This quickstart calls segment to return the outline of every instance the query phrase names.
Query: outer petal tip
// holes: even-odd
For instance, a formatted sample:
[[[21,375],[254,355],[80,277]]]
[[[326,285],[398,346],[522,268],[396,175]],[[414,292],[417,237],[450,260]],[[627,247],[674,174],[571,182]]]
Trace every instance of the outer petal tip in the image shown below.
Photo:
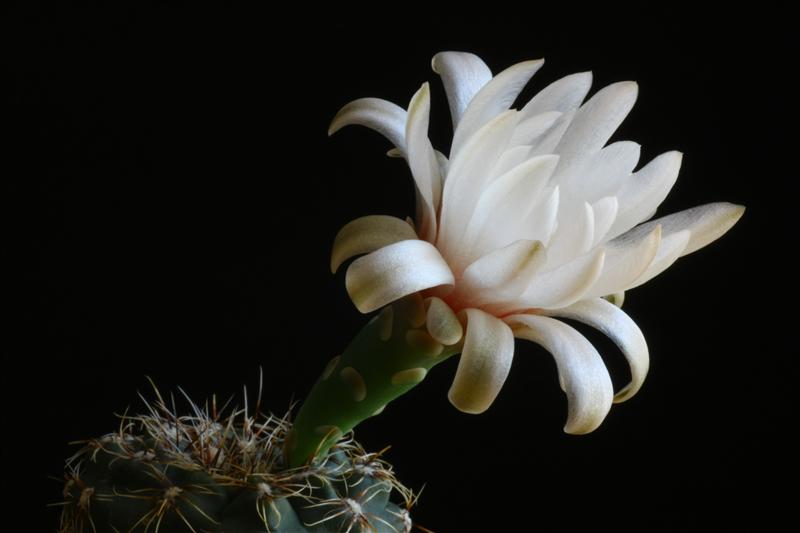
[[[630,384],[624,387],[617,392],[613,399],[613,403],[616,404],[622,403],[630,399],[638,392],[638,388],[634,389]]]
[[[613,83],[607,87],[612,88],[626,101],[631,100],[629,101],[634,102],[638,99],[639,89],[639,84],[635,81],[630,80]]]
[[[602,424],[586,423],[587,422],[579,423],[569,422],[564,426],[563,430],[565,433],[573,435],[584,435],[592,432],[598,428]]]
[[[746,210],[746,206],[739,204],[729,203],[725,202],[729,210],[728,220],[729,228],[733,226],[741,219],[744,214]]]
[[[338,112],[337,114],[332,120],[327,130],[327,134],[329,137],[341,129],[343,125],[339,123],[338,119],[340,115]]]
[[[568,415],[564,431],[570,434],[584,434],[595,430],[602,422],[610,409],[614,395],[611,381],[602,359],[595,349],[580,333],[561,321],[544,316],[523,314],[510,316],[506,319],[514,328],[514,334],[519,338],[530,340],[541,345],[553,355],[556,362],[560,385],[567,395],[568,405]]]
[[[691,232],[689,243],[681,255],[687,255],[717,240],[730,230],[744,214],[745,206],[726,202],[719,202],[694,208],[675,214],[676,218],[686,213],[687,222],[684,227]],[[684,229],[682,226],[675,229]]]
[[[353,220],[340,229],[334,240],[331,253],[330,266],[332,273],[335,273],[344,262],[353,257],[372,252],[386,246],[400,241],[416,239],[417,236],[413,229],[406,221],[393,217],[381,215],[370,215]]]
[[[413,239],[396,242],[375,251],[354,261],[349,267],[345,276],[345,285],[351,299],[360,312],[366,313],[376,310],[385,305],[410,294],[429,288],[441,285],[453,285],[454,277],[448,266],[435,247],[426,241]]]
[[[525,65],[525,66],[530,68],[535,66],[539,67],[545,63],[545,59],[543,58],[538,58],[540,59],[528,60],[521,63],[519,64],[521,65]]]
[[[460,411],[467,414],[481,414],[488,410],[489,405],[481,406],[475,406],[467,402],[464,402],[460,394],[455,392],[452,388],[448,391],[448,399],[453,406]]]
[[[435,74],[441,74],[440,69],[440,62],[443,54],[445,54],[448,52],[437,52],[431,59],[431,68]]]
[[[467,322],[464,345],[454,380],[448,394],[448,399],[460,411],[471,414],[481,414],[491,406],[505,381],[510,369],[514,351],[514,336],[509,326],[499,319],[478,309],[470,308],[463,311],[459,316]]]

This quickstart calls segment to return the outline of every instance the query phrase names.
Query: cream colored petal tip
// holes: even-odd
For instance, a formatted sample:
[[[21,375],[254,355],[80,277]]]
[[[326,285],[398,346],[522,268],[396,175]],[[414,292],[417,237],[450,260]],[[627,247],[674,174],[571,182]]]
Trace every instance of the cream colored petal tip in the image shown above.
[[[360,125],[371,129],[383,135],[397,148],[401,150],[405,150],[405,133],[406,111],[394,103],[377,98],[361,98],[345,105],[335,116],[328,129],[328,136],[332,135],[344,127],[350,125]]]
[[[393,243],[405,240],[416,239],[417,235],[411,226],[406,221],[390,216],[372,215],[356,219],[342,227],[335,238],[331,256],[331,271],[335,273],[342,263],[355,256],[371,252]]]
[[[426,325],[429,335],[438,342],[444,345],[453,345],[459,342],[463,335],[463,328],[458,318],[451,308],[442,300],[436,297],[430,297],[425,301],[427,308],[426,321]]]
[[[410,294],[439,285],[453,285],[454,278],[447,264],[435,247],[426,241],[416,240],[406,240],[389,245],[358,259],[351,264],[346,273],[345,284],[351,299],[359,310],[365,314]]]
[[[468,309],[463,311],[467,324],[464,345],[454,380],[448,394],[448,398],[453,405],[462,412],[473,414],[481,414],[490,407],[502,387],[509,373],[514,351],[514,339],[511,329],[501,320],[478,309]]]
[[[659,218],[633,228],[629,233],[634,234],[649,231],[656,225],[660,224],[662,228],[662,235],[666,237],[682,231],[688,230],[691,234],[687,245],[681,255],[687,255],[704,247],[722,236],[735,225],[738,220],[744,215],[745,206],[724,202],[717,202],[691,208]]]
[[[649,369],[649,350],[644,336],[639,328],[631,318],[615,304],[602,298],[590,300],[585,300],[563,309],[548,312],[549,316],[568,318],[584,323],[602,332],[616,344],[628,362],[631,374],[631,381],[616,394],[613,401],[619,403],[626,401],[635,395],[643,384]]]
[[[538,343],[552,354],[556,362],[560,383],[567,396],[568,402],[568,416],[564,431],[570,434],[584,434],[594,431],[603,421],[610,409],[614,395],[611,380],[602,359],[593,346],[578,332],[566,324],[555,319],[544,316],[532,315],[514,315],[506,319],[514,328],[515,336]]]
[[[724,202],[720,202],[698,207],[693,210],[687,210],[697,217],[692,220],[688,228],[691,232],[690,240],[682,255],[691,253],[707,245],[721,237],[736,224],[745,212],[746,206]]]

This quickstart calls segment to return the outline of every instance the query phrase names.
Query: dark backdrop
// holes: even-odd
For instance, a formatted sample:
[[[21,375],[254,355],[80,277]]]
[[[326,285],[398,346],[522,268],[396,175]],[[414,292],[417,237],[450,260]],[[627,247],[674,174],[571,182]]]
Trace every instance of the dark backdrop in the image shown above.
[[[328,272],[329,247],[338,228],[356,216],[380,213],[405,216],[413,210],[412,185],[403,162],[385,158],[386,140],[366,130],[348,129],[329,140],[326,125],[341,105],[359,96],[380,96],[404,105],[424,80],[433,82],[433,143],[443,148],[450,133],[446,102],[428,61],[437,50],[460,49],[479,53],[495,72],[521,59],[547,57],[525,95],[568,73],[593,69],[596,87],[631,78],[640,82],[640,101],[615,138],[642,142],[643,161],[672,148],[686,153],[680,178],[662,213],[720,199],[748,205],[744,218],[725,238],[628,295],[625,308],[644,330],[651,349],[652,371],[640,395],[613,409],[599,431],[581,438],[562,434],[566,408],[549,354],[519,341],[512,374],[494,406],[483,416],[461,415],[445,399],[456,361],[438,367],[418,389],[357,429],[357,435],[370,450],[392,445],[389,457],[407,485],[425,489],[415,515],[419,523],[435,531],[681,531],[782,520],[796,491],[793,484],[795,351],[788,342],[794,294],[790,200],[797,175],[791,143],[795,85],[788,81],[796,57],[781,13],[700,19],[678,9],[624,17],[574,13],[403,17],[316,13],[309,5],[292,14],[230,8],[45,9],[28,2],[7,23],[5,55],[13,76],[9,155],[5,179],[11,263],[19,272],[7,280],[24,298],[8,300],[24,340],[6,353],[3,386],[10,426],[3,440],[3,462],[15,472],[11,488],[42,522],[34,531],[51,531],[57,514],[43,505],[58,500],[60,487],[46,476],[59,476],[69,441],[109,432],[125,407],[141,408],[135,392],[147,392],[146,374],[165,391],[180,385],[198,399],[254,386],[263,365],[268,407],[279,412],[304,395],[326,361],[342,349],[365,321],[348,300],[342,277]],[[609,341],[587,332],[607,359],[617,386],[627,379],[624,360]]]

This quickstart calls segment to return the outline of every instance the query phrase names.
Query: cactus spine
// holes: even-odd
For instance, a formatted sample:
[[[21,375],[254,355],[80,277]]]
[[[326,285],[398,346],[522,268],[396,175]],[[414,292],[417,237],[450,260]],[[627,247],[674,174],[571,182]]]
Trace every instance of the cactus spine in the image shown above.
[[[282,449],[292,426],[288,419],[260,414],[258,406],[252,414],[245,408],[222,417],[214,401],[202,408],[190,402],[191,416],[180,416],[158,396],[145,415],[123,418],[119,431],[88,442],[68,461],[59,533],[162,533],[181,532],[208,533],[381,532],[408,533],[412,527],[408,510],[415,500],[412,492],[397,481],[391,467],[381,457],[381,453],[368,453],[349,435],[338,435],[327,452],[318,456],[315,463],[288,469]],[[388,501],[393,492],[403,499],[402,507]]]

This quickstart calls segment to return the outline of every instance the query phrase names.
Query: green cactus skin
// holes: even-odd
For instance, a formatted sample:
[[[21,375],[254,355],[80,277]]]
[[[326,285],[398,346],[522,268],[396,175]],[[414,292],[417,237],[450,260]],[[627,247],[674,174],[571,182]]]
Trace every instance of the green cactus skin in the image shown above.
[[[432,367],[461,351],[461,344],[446,346],[433,339],[426,328],[426,310],[421,296],[415,294],[386,307],[361,330],[342,355],[333,358],[315,384],[302,406],[286,443],[286,452],[291,466],[296,467],[311,462],[315,457],[324,456],[328,448],[344,434],[369,417],[379,414],[389,402],[404,394],[421,382]]]
[[[203,409],[191,403],[193,415],[180,417],[159,398],[146,415],[123,418],[119,431],[88,442],[67,463],[59,533],[264,533],[386,532],[409,533],[412,525],[408,510],[414,502],[414,495],[396,480],[390,466],[376,453],[367,454],[349,435],[341,436],[314,464],[287,470],[282,449],[292,424],[285,418],[255,414],[250,416],[245,408],[223,418],[217,415],[215,403]],[[406,504],[402,507],[388,501],[393,491],[399,494]]]

